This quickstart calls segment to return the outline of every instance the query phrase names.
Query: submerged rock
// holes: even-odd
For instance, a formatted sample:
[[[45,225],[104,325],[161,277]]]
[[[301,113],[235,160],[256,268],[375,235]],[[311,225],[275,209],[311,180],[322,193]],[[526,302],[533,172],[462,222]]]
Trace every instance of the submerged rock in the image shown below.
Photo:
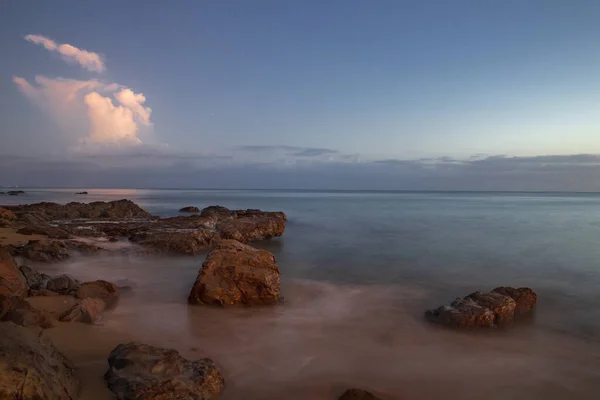
[[[23,297],[0,295],[0,321],[4,322],[9,321],[21,326],[30,327],[51,328],[53,324],[51,316],[45,312],[37,309],[30,305]]]
[[[428,320],[447,326],[457,328],[502,327],[510,325],[514,320],[515,316],[532,310],[537,296],[531,289],[527,288],[516,289],[508,287],[500,287],[489,293],[475,292],[463,298],[458,298],[448,306],[442,306],[432,310],[428,310],[425,314]],[[507,295],[511,293],[514,297]]]
[[[180,209],[179,212],[186,213],[199,213],[200,211],[201,210],[197,207],[193,206],[187,206]]]
[[[238,305],[270,305],[278,303],[280,292],[280,274],[274,255],[264,250],[260,250],[233,240],[223,240],[218,242],[214,249],[209,253],[199,273],[188,298],[189,304],[204,304],[225,306]]]
[[[64,274],[51,278],[46,285],[46,289],[57,293],[64,294],[72,295],[78,290],[80,285],[78,281],[69,275]]]
[[[107,308],[111,308],[117,305],[119,297],[119,288],[113,283],[102,280],[98,280],[93,282],[85,282],[80,285],[75,294],[76,297],[80,299],[91,298],[95,298],[103,300]]]
[[[106,306],[104,302],[100,299],[94,298],[84,298],[62,314],[58,319],[62,322],[77,322],[89,324],[94,324],[99,318]]]
[[[78,398],[79,382],[75,374],[74,366],[63,354],[59,352],[49,339],[39,330],[23,328],[7,321],[0,324],[0,376],[0,399],[37,400],[73,400]]]
[[[27,281],[19,269],[11,253],[7,250],[3,248],[0,248],[0,294],[3,294],[11,296],[20,296],[24,297],[27,296],[28,290]]]
[[[105,375],[106,382],[110,390],[114,392],[118,400],[171,400],[194,399],[201,400],[210,399],[218,395],[224,389],[224,379],[212,360],[208,358],[192,361],[185,359],[175,350],[156,347],[138,343],[128,343],[117,346],[110,354],[108,359],[109,369]]]
[[[338,400],[381,400],[380,398],[367,391],[360,389],[349,389],[340,396]]]

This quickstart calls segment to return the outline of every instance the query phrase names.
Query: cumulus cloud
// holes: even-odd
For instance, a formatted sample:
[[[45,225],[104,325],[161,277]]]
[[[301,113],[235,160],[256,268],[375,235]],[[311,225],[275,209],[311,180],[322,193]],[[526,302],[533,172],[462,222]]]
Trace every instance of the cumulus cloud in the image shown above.
[[[65,130],[70,131],[79,139],[87,143],[122,144],[141,144],[138,136],[140,125],[151,126],[150,118],[151,108],[142,106],[146,99],[142,93],[136,93],[132,90],[116,83],[105,84],[97,80],[79,80],[60,78],[50,78],[42,76],[36,76],[34,86],[22,77],[14,76],[13,81],[17,87],[25,96],[55,119]],[[82,122],[86,125],[87,137],[81,138]],[[110,97],[102,94],[112,94],[119,104],[115,105]]]
[[[65,61],[77,63],[82,67],[90,71],[97,72],[103,72],[105,69],[105,65],[99,54],[75,47],[75,46],[68,44],[59,44],[49,38],[39,35],[30,34],[25,36],[25,40],[42,46],[48,50],[59,53]]]

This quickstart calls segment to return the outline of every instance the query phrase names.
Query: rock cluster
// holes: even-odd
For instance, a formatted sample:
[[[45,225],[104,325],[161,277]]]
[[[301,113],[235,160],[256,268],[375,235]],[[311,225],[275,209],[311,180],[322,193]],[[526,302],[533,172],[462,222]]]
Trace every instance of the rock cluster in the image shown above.
[[[11,211],[5,208],[0,207],[0,228],[12,226],[17,218],[15,214]]]
[[[516,316],[531,313],[537,300],[537,295],[529,288],[522,288],[516,289],[509,287],[499,287],[488,293],[475,292],[463,298],[457,298],[448,306],[442,306],[426,312],[427,319],[438,324],[456,328],[480,328],[503,327],[510,325],[514,320]]]
[[[187,301],[191,304],[206,304],[223,306],[242,305],[248,306],[255,305],[270,305],[275,304],[279,301],[280,289],[280,274],[274,255],[264,250],[260,250],[233,240],[222,240],[217,243],[204,262],[190,293]]]

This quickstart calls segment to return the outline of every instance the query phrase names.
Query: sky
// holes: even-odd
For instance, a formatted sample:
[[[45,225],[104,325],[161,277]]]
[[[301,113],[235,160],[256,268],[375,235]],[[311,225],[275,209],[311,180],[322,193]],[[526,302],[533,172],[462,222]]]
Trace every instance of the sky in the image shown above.
[[[600,1],[458,0],[383,0],[287,1],[276,0],[106,1],[98,2],[64,1],[58,2],[0,1],[0,185],[82,187],[148,187],[421,190],[519,190],[600,191]]]

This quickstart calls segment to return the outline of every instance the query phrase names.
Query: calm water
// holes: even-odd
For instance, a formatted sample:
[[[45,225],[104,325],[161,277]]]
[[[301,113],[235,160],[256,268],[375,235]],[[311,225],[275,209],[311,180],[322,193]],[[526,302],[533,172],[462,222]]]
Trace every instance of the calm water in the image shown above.
[[[314,398],[332,399],[347,386],[362,386],[392,398],[415,399],[542,399],[600,399],[600,195],[571,194],[410,193],[181,190],[89,190],[89,196],[73,196],[74,190],[27,190],[25,197],[0,197],[0,203],[51,201],[62,202],[131,199],[152,213],[163,216],[175,215],[182,206],[222,205],[231,208],[256,208],[287,213],[289,221],[283,237],[257,245],[275,253],[282,273],[282,290],[288,304],[273,309],[225,310],[187,306],[184,301],[205,256],[150,259],[115,255],[39,267],[53,273],[66,272],[82,279],[130,280],[136,289],[123,299],[117,309],[105,316],[104,325],[85,332],[90,341],[75,347],[76,339],[57,329],[56,340],[82,365],[89,388],[99,384],[106,350],[120,341],[134,339],[177,348],[192,358],[196,353],[214,358],[223,369],[227,380],[226,399]],[[500,285],[529,286],[538,292],[539,300],[535,321],[508,331],[466,335],[431,326],[421,319],[423,310],[477,290],[488,290]],[[87,398],[110,398],[110,394],[97,389],[86,392]]]

